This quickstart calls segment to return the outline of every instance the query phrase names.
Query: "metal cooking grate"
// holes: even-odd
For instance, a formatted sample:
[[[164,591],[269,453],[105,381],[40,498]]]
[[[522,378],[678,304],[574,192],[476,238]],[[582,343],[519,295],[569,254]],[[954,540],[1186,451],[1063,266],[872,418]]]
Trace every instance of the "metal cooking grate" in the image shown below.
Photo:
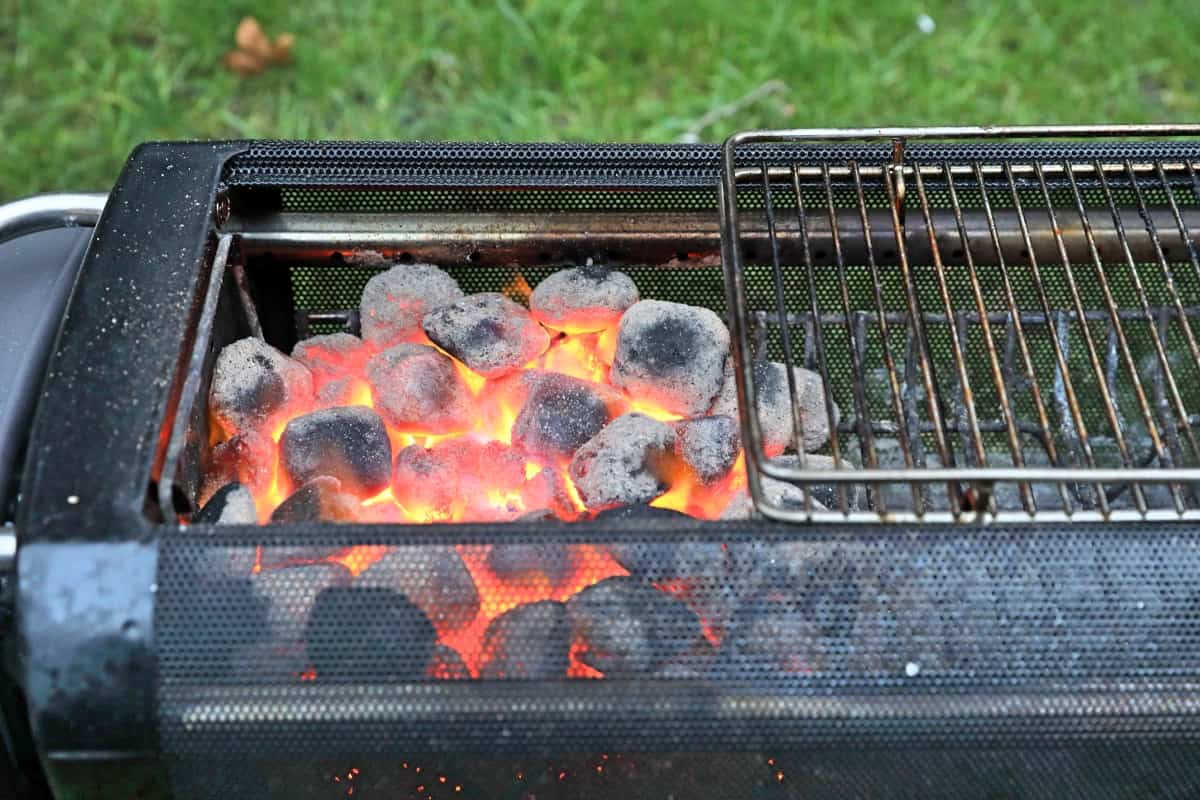
[[[978,516],[1012,519],[1192,517],[1200,513],[1200,345],[1199,180],[1193,160],[1129,159],[1054,160],[991,158],[959,164],[907,156],[908,139],[1005,139],[1062,136],[1127,136],[1148,133],[1137,129],[994,129],[751,132],[734,136],[724,146],[722,241],[740,397],[757,397],[755,362],[775,360],[821,373],[831,436],[820,451],[835,467],[824,471],[802,453],[793,458],[765,452],[760,408],[741,402],[755,504],[776,519],[955,520]],[[892,139],[892,159],[738,167],[748,146],[769,142]],[[806,423],[794,379],[788,378],[791,423],[797,436]],[[809,491],[790,500],[763,480],[782,480]],[[1197,135],[1200,126],[1151,131],[1160,135]]]

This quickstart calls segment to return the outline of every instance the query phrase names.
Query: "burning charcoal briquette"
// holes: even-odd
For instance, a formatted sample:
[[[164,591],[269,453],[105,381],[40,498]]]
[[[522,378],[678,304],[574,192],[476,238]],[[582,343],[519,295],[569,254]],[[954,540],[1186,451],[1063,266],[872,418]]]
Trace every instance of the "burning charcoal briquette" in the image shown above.
[[[529,298],[530,309],[535,319],[549,328],[574,334],[604,330],[615,326],[623,313],[640,299],[637,287],[627,274],[600,266],[587,265],[555,272],[540,282]]]
[[[805,487],[812,495],[815,502],[826,508],[840,509],[840,497],[837,483],[809,485]],[[810,471],[829,471],[835,469],[836,462],[832,457],[820,454],[806,453],[803,468]],[[860,484],[843,484],[846,496],[848,510],[860,510],[862,503],[862,493]],[[799,469],[801,465],[799,456],[795,454],[777,456],[773,459],[776,464],[790,468]],[[852,463],[843,454],[841,470],[855,469],[856,465]]]
[[[349,333],[340,332],[315,336],[296,342],[290,355],[309,369],[318,385],[340,377],[361,372],[370,353],[361,339]]]
[[[316,599],[305,633],[306,648],[319,680],[387,680],[416,681],[425,676],[436,642],[436,631],[423,612],[402,594],[384,587],[356,586],[327,588]]]
[[[365,497],[373,496],[388,486],[391,478],[391,447],[383,419],[370,408],[356,406],[320,410],[291,420],[284,430],[280,442],[280,464],[291,485],[299,485],[319,476],[331,476],[339,479],[343,491]]]
[[[676,437],[676,454],[702,484],[713,484],[728,475],[740,452],[740,435],[738,423],[731,417],[723,415],[706,417],[697,417],[674,422]]]
[[[571,641],[571,627],[566,608],[562,603],[547,600],[518,606],[491,620],[484,634],[480,674],[481,678],[542,679],[565,677],[568,666]]]
[[[392,479],[392,491],[394,499],[411,513],[417,514],[424,510],[430,520],[438,519],[447,520],[457,511],[461,510],[466,501],[458,493],[458,473],[455,465],[438,450],[414,444],[402,449],[396,456]]]
[[[420,339],[422,319],[429,310],[460,299],[464,294],[455,280],[447,273],[432,264],[413,264],[397,266],[374,276],[367,282],[361,298],[360,313],[362,334],[365,341],[377,348]]]
[[[320,476],[309,481],[298,488],[271,513],[270,522],[274,524],[286,524],[308,522],[347,522],[356,520],[360,505],[360,501],[352,495],[342,492],[340,480],[329,476]]]
[[[399,344],[374,356],[366,364],[367,375],[376,409],[387,423],[398,432],[434,434],[449,433],[465,429],[469,425],[470,409],[470,393],[450,358],[430,346],[413,344]]]
[[[646,398],[675,413],[693,415],[706,413],[721,390],[730,343],[729,331],[718,316],[708,309],[676,303],[644,299],[629,308],[621,318],[610,382],[631,396]]]
[[[457,651],[449,646],[439,644],[435,646],[425,674],[428,679],[435,680],[467,680],[471,678],[470,672]]]
[[[256,337],[248,337],[227,345],[217,357],[209,393],[209,409],[222,428],[230,437],[246,430],[270,434],[270,427],[289,413],[301,410],[311,401],[314,389],[312,376],[306,366],[285,355]]]
[[[198,524],[228,525],[235,524],[256,524],[258,520],[256,505],[250,491],[240,483],[231,482],[213,494],[206,504],[192,516],[191,523]]]
[[[649,674],[669,660],[687,653],[700,645],[704,637],[698,617],[682,602],[639,579],[630,577],[612,577],[583,589],[566,603],[575,636],[585,644],[578,656],[579,660],[609,677],[623,677]]]
[[[598,434],[610,420],[611,416],[606,399],[587,382],[556,373],[548,373],[530,386],[524,403],[516,418],[512,431],[512,443],[531,455],[547,459],[569,458],[587,441]]]
[[[318,597],[325,589],[349,585],[352,577],[349,571],[339,564],[321,562],[269,569],[265,569],[251,578],[254,589],[267,603],[267,621],[270,634],[277,642],[284,643],[298,640],[302,634]]]
[[[791,397],[785,364],[777,362],[756,362],[752,368],[757,401],[757,412],[762,434],[764,450],[770,457],[795,448],[796,440]],[[803,448],[807,451],[817,450],[827,441],[829,434],[829,416],[827,412],[822,378],[818,373],[797,366],[793,371],[802,423]],[[738,402],[732,368],[729,368],[719,396],[714,403],[710,413],[726,415],[738,420]],[[834,403],[833,416],[835,425],[839,419],[839,408]]]
[[[473,620],[479,609],[479,596],[471,575],[454,546],[398,546],[360,574],[356,580],[356,585],[385,587],[399,591],[420,608],[441,634],[445,634],[459,629]]]
[[[629,413],[617,418],[577,451],[569,466],[569,474],[584,504],[590,509],[649,502],[669,489],[668,479],[673,469],[675,435],[671,426],[639,413]]]
[[[481,293],[468,296],[430,311],[423,318],[423,327],[430,340],[478,373],[490,378],[498,377],[517,369],[541,355],[549,346],[549,335],[524,307],[499,293]]]
[[[490,547],[486,559],[487,566],[496,576],[505,581],[515,583],[543,580],[556,587],[570,577],[579,562],[576,546],[549,542],[533,544],[495,544]]]
[[[216,491],[232,481],[244,485],[254,496],[263,496],[270,488],[274,473],[276,448],[270,437],[252,432],[244,432],[215,445],[210,455],[209,466],[204,472],[198,498],[200,504],[206,504]]]

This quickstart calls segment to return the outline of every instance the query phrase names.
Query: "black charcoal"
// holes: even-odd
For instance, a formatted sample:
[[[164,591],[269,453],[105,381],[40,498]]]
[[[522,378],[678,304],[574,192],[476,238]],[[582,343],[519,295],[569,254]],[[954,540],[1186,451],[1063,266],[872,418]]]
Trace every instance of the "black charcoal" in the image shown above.
[[[458,652],[449,646],[439,644],[435,646],[425,673],[426,678],[433,680],[468,680],[472,677],[467,667]]]
[[[528,300],[533,317],[549,328],[573,334],[600,331],[616,326],[623,312],[639,300],[639,292],[632,279],[624,273],[597,266],[584,266],[555,272],[540,282]]]
[[[250,577],[227,578],[197,575],[194,591],[182,592],[176,600],[184,606],[176,611],[181,618],[186,619],[188,640],[196,653],[202,654],[206,668],[212,670],[215,676],[223,676],[235,668],[241,648],[258,645],[269,639],[270,629],[268,623],[270,600],[255,588]],[[237,625],[230,624],[230,620],[237,620]]]
[[[537,581],[544,581],[553,586],[559,586],[572,575],[579,561],[577,548],[571,545],[549,542],[532,544],[494,544],[489,549],[486,562],[490,570],[503,581],[515,583]]]
[[[311,402],[314,390],[312,375],[304,365],[290,358],[256,337],[249,337],[234,342],[223,348],[216,360],[209,393],[209,410],[230,437],[246,430],[270,434],[270,427]]]
[[[474,620],[479,608],[479,596],[472,577],[455,548],[447,545],[398,546],[360,574],[356,580],[356,585],[386,587],[400,592],[421,609],[442,635],[459,629]]]
[[[531,455],[547,459],[569,458],[587,441],[598,434],[611,419],[608,403],[602,395],[587,382],[555,373],[546,373],[541,379],[532,383],[512,429],[512,442]]]
[[[383,419],[373,410],[362,405],[321,410],[292,419],[284,429],[280,442],[280,464],[291,485],[300,485],[323,474],[340,480],[342,490],[365,498],[377,494],[389,485],[391,474],[391,447]]]
[[[375,355],[367,362],[366,371],[375,407],[386,423],[399,432],[439,434],[464,430],[470,425],[470,392],[450,357],[427,345],[399,344]]]
[[[577,656],[581,662],[603,673],[607,677],[625,677],[650,674],[670,660],[696,649],[704,640],[699,618],[682,602],[639,579],[631,577],[612,577],[583,589],[566,603],[575,637],[584,643]]]
[[[675,413],[693,415],[706,413],[721,390],[730,343],[729,331],[718,316],[709,309],[664,301],[644,300],[629,308],[621,318],[611,376],[611,383],[631,396],[650,400]]]
[[[712,484],[727,476],[735,463],[740,452],[740,435],[738,423],[731,417],[723,415],[686,419],[674,423],[676,435],[676,452],[685,466],[692,472],[701,484]]]
[[[764,450],[770,457],[796,447],[794,416],[786,368],[783,363],[759,361],[754,364],[753,371],[758,419],[761,428]],[[797,366],[793,371],[802,426],[803,450],[810,451],[818,449],[827,441],[829,434],[829,416],[827,412],[822,377],[817,373]],[[732,369],[728,369],[723,387],[710,412],[739,419],[736,389]],[[839,418],[839,408],[834,403],[833,416],[835,426]]]
[[[428,311],[461,298],[464,294],[455,280],[440,268],[430,264],[409,264],[396,266],[371,278],[364,288],[360,305],[361,330],[364,340],[378,348],[418,340],[422,336],[421,321]]]
[[[191,520],[193,524],[232,525],[238,524],[249,525],[258,523],[257,511],[253,496],[245,486],[236,482],[231,482],[216,492],[200,510],[194,514]]]
[[[363,681],[416,681],[424,678],[434,649],[436,637],[434,627],[418,607],[401,594],[384,587],[356,586],[327,588],[316,599],[305,633],[307,652],[320,681],[356,680]]]
[[[629,413],[617,418],[577,451],[570,464],[569,474],[584,504],[590,509],[649,502],[669,489],[669,477],[673,471],[675,434],[670,425],[639,413]]]
[[[357,517],[360,505],[360,501],[352,495],[341,492],[341,482],[331,476],[320,476],[309,481],[298,488],[271,513],[270,522],[274,524],[284,524],[310,522],[345,522],[354,521]]]
[[[566,677],[571,643],[571,627],[564,603],[546,600],[517,606],[492,620],[484,633],[480,677],[490,679],[548,679]]]
[[[423,327],[430,340],[478,373],[490,378],[498,377],[518,369],[542,354],[549,346],[549,335],[525,308],[500,293],[481,293],[468,296],[430,311],[423,318]]]
[[[331,587],[348,586],[352,579],[350,572],[339,564],[321,562],[266,569],[253,575],[251,579],[253,588],[265,602],[267,610],[267,622],[272,639],[281,644],[299,640],[309,620],[314,604],[321,592]]]
[[[692,519],[687,514],[673,509],[657,507],[642,503],[614,507],[601,511],[594,516],[594,522],[614,522],[628,520],[661,519]]]

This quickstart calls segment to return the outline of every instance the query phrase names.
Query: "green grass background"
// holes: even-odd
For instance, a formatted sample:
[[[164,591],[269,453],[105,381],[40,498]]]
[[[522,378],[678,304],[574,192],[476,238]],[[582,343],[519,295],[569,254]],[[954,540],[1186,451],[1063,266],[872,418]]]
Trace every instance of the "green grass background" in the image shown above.
[[[565,0],[432,1],[422,2],[151,0],[100,3],[77,0],[0,0],[0,200],[52,189],[102,189],[110,186],[130,148],[147,139],[244,137],[510,140],[717,141],[738,128],[761,126],[1186,121],[1200,118],[1200,2],[1124,3],[975,2],[971,0],[770,2]],[[294,64],[247,80],[230,75],[220,64],[240,17],[255,14],[270,33],[292,31],[297,37]],[[771,80],[783,86],[727,117],[709,115]],[[919,32],[916,20],[924,12],[937,23],[932,35]]]

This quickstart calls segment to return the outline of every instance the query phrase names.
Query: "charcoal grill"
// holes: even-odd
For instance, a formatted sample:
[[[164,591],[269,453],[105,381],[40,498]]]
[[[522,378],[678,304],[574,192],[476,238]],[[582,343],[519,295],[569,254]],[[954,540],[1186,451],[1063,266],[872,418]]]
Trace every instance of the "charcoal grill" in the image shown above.
[[[15,701],[27,712],[39,768],[60,795],[222,797],[681,797],[1193,795],[1197,785],[1200,536],[1196,536],[1200,270],[1199,126],[750,132],[710,146],[223,143],[145,145],[133,155],[100,216],[48,368],[20,480]],[[392,264],[434,262],[452,273],[468,291],[500,290],[588,260],[624,268],[648,295],[711,307],[729,322],[751,489],[762,518],[744,522],[644,519],[564,524],[188,526],[211,437],[205,398],[217,351],[240,336],[261,335],[281,349],[310,334],[356,329],[356,301],[367,278]],[[483,548],[501,543],[530,545],[533,561],[561,546],[632,553],[638,579],[711,602],[718,629],[702,659],[623,676],[448,680],[397,673],[416,645],[362,633],[373,606],[363,594],[343,604],[323,635],[354,667],[344,676],[307,672],[276,621],[268,625],[250,566],[269,548],[380,548],[414,571],[428,569],[428,547]],[[819,371],[839,412],[827,449],[837,468],[813,471],[804,457],[768,457],[755,404],[758,362],[769,358]],[[304,571],[279,573],[275,617],[306,614]],[[769,480],[804,488],[802,506],[773,503]]]

